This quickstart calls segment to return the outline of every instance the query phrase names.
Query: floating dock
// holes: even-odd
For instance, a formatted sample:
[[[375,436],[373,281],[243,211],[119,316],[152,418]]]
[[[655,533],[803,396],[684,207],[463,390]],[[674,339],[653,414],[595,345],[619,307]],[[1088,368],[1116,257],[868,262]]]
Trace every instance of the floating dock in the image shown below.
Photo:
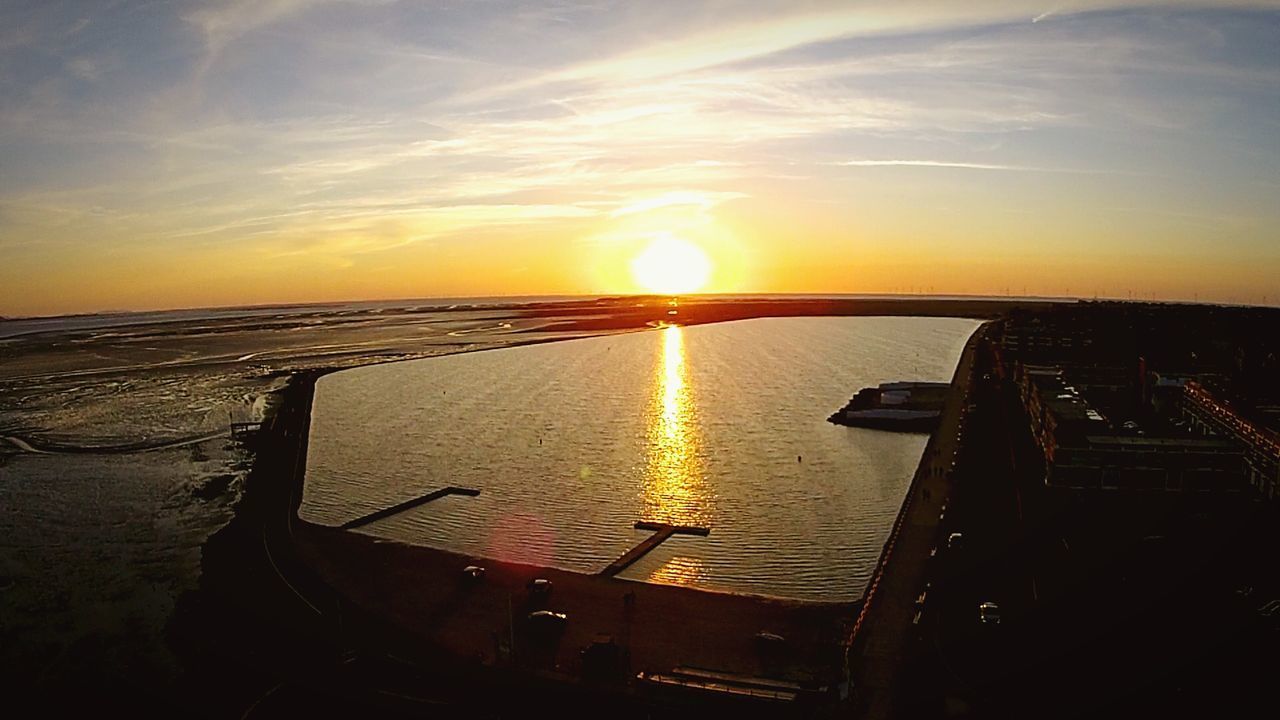
[[[341,525],[340,529],[352,529],[366,525],[404,511],[449,495],[478,496],[481,491],[473,489],[450,486],[445,488],[436,490],[421,496],[349,521]]]
[[[634,529],[654,531],[654,534],[639,543],[600,572],[602,576],[613,577],[648,553],[674,534],[683,534],[705,536],[709,535],[710,529],[702,527],[673,525],[669,524],[644,521],[635,522]]]

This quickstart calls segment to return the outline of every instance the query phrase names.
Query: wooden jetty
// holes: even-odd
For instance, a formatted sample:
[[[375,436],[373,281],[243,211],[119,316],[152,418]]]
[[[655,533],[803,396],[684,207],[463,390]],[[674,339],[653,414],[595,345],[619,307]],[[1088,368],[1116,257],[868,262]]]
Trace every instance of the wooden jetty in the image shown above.
[[[351,529],[362,526],[449,495],[479,496],[480,490],[449,486],[403,502],[349,521],[338,527],[342,529]]]
[[[608,578],[616,575],[648,553],[674,534],[683,534],[705,536],[709,535],[710,528],[691,526],[682,526],[646,521],[639,521],[634,524],[635,529],[653,531],[654,534],[643,540],[605,568],[599,574]]]

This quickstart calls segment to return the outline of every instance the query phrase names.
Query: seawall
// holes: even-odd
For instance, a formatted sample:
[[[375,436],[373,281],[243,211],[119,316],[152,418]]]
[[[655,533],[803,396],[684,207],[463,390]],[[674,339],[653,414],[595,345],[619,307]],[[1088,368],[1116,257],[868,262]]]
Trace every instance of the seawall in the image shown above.
[[[961,442],[965,413],[973,385],[973,372],[979,347],[992,326],[989,322],[978,328],[966,343],[952,380],[937,430],[931,435],[866,591],[862,607],[847,639],[847,668],[852,684],[853,711],[859,716],[884,719],[892,716],[892,685],[912,634],[916,610],[914,602],[924,582],[927,563],[935,542],[940,515],[948,497],[950,478],[949,472]]]

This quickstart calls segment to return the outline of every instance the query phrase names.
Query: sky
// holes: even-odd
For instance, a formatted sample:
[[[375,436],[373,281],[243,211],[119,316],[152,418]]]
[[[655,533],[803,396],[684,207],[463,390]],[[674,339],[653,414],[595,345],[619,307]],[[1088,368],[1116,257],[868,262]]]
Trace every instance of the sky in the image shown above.
[[[1280,2],[1005,1],[569,2],[313,0],[9,2],[0,14],[0,316],[367,299],[513,295],[618,294],[651,290],[644,277],[698,255],[700,289],[707,292],[1003,294],[1280,303]]]

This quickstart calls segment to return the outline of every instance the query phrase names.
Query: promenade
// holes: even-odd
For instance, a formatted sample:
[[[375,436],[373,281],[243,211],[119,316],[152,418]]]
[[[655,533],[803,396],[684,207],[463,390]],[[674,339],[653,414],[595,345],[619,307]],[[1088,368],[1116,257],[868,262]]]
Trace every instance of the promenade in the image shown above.
[[[915,630],[916,600],[924,587],[930,554],[937,543],[941,516],[951,488],[950,471],[960,446],[977,350],[988,326],[983,326],[974,333],[965,347],[946,398],[939,426],[930,438],[910,488],[894,534],[887,545],[871,587],[864,601],[865,605],[853,640],[850,661],[853,684],[853,709],[857,716],[878,720],[894,717],[894,686]]]

